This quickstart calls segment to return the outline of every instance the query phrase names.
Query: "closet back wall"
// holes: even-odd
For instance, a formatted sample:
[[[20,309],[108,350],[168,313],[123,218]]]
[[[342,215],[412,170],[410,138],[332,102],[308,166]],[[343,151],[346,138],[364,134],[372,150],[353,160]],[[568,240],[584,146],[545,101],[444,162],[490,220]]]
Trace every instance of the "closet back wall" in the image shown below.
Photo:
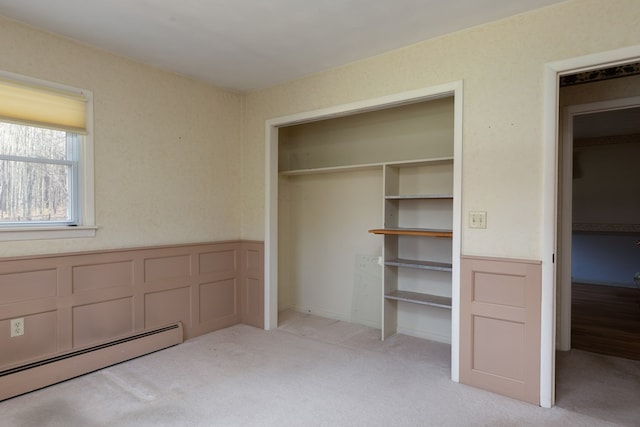
[[[383,223],[383,162],[452,156],[453,122],[453,97],[430,101],[287,127],[279,128],[279,169],[278,296],[279,311],[287,308],[380,328],[382,304],[382,268],[377,262],[382,253],[382,239],[369,233],[368,229],[379,228]]]
[[[382,210],[380,200],[382,181],[381,169],[336,173],[289,176],[285,185],[281,185],[279,257],[279,310],[290,307],[296,310],[379,328],[381,320],[381,275],[378,257],[381,253],[381,240],[366,231],[382,222]]]

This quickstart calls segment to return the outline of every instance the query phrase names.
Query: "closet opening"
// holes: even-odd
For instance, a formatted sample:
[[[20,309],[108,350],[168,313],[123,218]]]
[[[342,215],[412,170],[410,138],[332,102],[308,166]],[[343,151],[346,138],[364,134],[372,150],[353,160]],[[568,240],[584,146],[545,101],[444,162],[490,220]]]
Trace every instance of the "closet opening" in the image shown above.
[[[460,236],[461,82],[267,121],[267,226],[265,292],[265,323],[267,330],[278,327],[279,313],[302,313],[363,325],[378,330],[380,340],[398,332],[451,345],[452,378],[457,381],[458,353],[458,321]],[[448,237],[382,236],[369,231],[386,229],[439,228],[447,231]],[[398,299],[398,291],[420,296],[424,300]],[[434,303],[440,297],[446,304]]]

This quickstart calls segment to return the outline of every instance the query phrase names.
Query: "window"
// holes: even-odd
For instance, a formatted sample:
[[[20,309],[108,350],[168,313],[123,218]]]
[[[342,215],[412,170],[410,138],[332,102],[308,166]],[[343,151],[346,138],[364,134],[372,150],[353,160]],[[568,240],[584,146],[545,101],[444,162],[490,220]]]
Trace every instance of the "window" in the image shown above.
[[[95,235],[93,212],[93,198],[92,141],[90,133],[91,94],[88,92],[0,72],[0,240],[15,240],[63,237],[87,237]]]

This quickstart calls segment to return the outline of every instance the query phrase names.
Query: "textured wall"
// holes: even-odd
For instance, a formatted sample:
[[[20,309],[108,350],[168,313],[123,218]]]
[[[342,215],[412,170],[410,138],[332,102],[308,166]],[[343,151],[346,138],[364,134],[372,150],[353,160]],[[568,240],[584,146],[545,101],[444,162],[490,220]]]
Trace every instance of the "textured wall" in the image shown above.
[[[463,223],[462,250],[465,254],[539,259],[541,255],[542,158],[543,78],[545,63],[633,45],[640,43],[640,3],[636,0],[581,0],[568,2],[423,42],[322,73],[246,95],[243,109],[243,239],[264,239],[264,143],[264,120],[272,118],[464,79],[463,190]],[[466,213],[475,210],[488,211],[488,228],[483,231],[466,229]]]
[[[95,196],[96,223],[99,228],[96,238],[2,243],[0,256],[4,256],[166,244],[237,239],[240,235],[240,194],[241,186],[240,117],[241,99],[238,95],[124,59],[0,18],[0,69],[94,91]]]

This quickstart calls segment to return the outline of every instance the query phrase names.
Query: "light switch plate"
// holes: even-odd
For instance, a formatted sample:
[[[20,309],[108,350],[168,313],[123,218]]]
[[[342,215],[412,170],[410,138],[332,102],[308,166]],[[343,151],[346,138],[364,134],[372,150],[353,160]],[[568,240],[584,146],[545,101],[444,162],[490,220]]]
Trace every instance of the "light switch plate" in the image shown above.
[[[479,229],[487,229],[486,216],[486,212],[482,211],[476,211],[474,212],[469,212],[469,227]]]

